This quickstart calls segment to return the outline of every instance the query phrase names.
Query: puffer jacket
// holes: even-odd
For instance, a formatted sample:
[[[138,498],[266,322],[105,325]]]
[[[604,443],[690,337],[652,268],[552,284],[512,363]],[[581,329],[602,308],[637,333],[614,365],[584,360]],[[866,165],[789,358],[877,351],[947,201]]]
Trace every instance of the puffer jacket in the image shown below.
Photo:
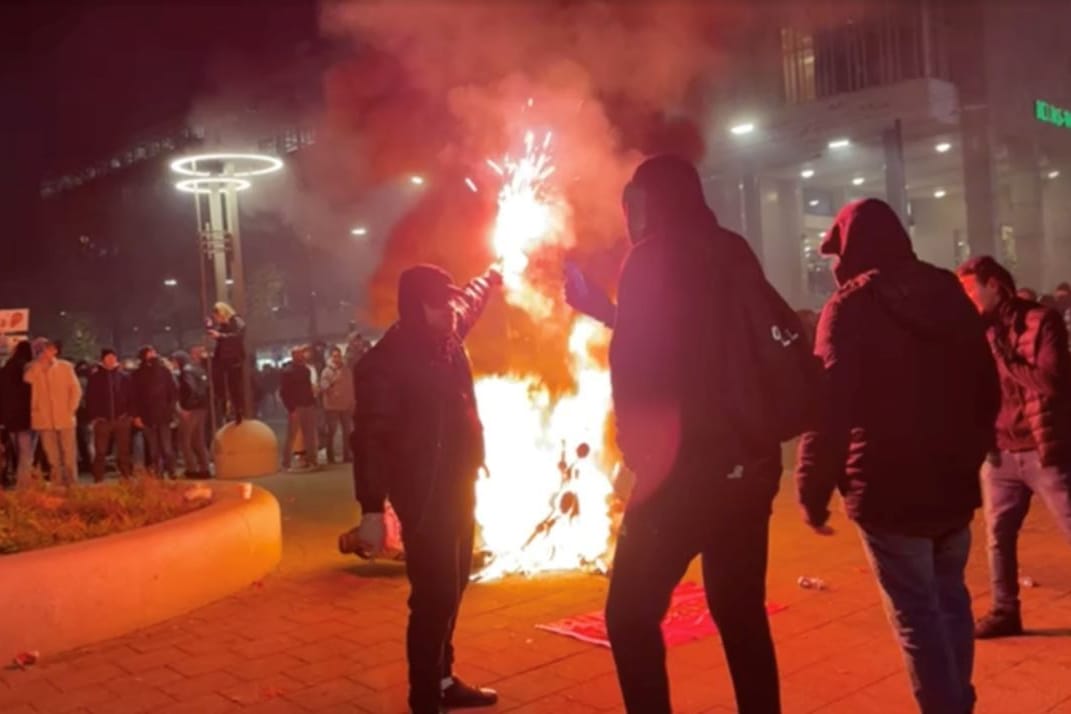
[[[1071,466],[1071,354],[1068,350],[1068,334],[1061,315],[1055,310],[1013,296],[1004,301],[989,319],[987,334],[997,363],[1001,383],[1002,403],[996,422],[996,442],[999,450],[1014,452],[1038,450],[1043,466]]]
[[[28,365],[23,380],[31,386],[31,418],[32,428],[37,431],[49,431],[75,428],[76,422],[75,414],[79,407],[82,395],[82,389],[72,363],[58,358],[49,367],[39,360],[35,360]]]

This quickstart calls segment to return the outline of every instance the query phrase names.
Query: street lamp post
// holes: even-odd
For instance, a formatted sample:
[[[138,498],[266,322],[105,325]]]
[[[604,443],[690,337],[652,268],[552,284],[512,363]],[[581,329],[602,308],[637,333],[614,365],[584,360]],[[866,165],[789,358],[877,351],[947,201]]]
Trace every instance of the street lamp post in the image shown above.
[[[276,172],[283,168],[282,160],[269,155],[237,153],[211,153],[180,157],[170,163],[171,171],[183,177],[175,184],[177,189],[194,195],[200,246],[201,301],[205,315],[211,312],[208,294],[214,293],[215,301],[231,303],[241,315],[246,315],[247,305],[239,223],[239,204],[238,193],[251,188],[255,178]],[[248,365],[247,360],[241,365],[245,415],[253,415],[253,393]],[[214,394],[210,396],[213,430],[216,426]],[[211,287],[205,263],[207,258],[211,263]],[[215,387],[209,379],[210,393]]]

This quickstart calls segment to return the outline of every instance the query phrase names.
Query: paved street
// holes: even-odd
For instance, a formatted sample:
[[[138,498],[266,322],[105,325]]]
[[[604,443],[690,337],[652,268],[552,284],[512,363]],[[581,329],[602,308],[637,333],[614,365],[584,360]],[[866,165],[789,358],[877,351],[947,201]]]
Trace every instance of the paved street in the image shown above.
[[[390,714],[405,712],[404,630],[406,585],[401,565],[367,565],[336,553],[335,536],[355,518],[348,473],[338,468],[314,474],[277,475],[258,482],[277,494],[284,512],[284,560],[278,572],[261,584],[176,620],[77,652],[63,654],[43,653],[43,663],[26,671],[0,672],[0,712],[125,714],[131,712],[211,714],[242,709],[257,712],[364,712]],[[841,528],[831,539],[814,536],[799,522],[787,483],[775,507],[768,598],[789,608],[771,618],[777,644],[786,712],[889,713],[913,711],[907,683],[855,534],[838,512],[834,523]],[[621,711],[609,651],[536,630],[534,625],[600,608],[606,592],[605,578],[568,575],[474,585],[468,593],[458,631],[459,672],[469,680],[498,687],[503,699],[496,711],[551,713]],[[980,713],[1071,712],[1071,548],[1059,538],[1043,508],[1035,507],[1022,535],[1022,569],[1041,585],[1024,593],[1028,637],[979,644],[976,675]],[[733,712],[729,676],[716,638],[671,649],[669,658],[676,712]],[[977,528],[969,576],[978,612],[988,603],[982,532]],[[827,592],[804,591],[795,584],[800,574],[821,577],[831,586]]]

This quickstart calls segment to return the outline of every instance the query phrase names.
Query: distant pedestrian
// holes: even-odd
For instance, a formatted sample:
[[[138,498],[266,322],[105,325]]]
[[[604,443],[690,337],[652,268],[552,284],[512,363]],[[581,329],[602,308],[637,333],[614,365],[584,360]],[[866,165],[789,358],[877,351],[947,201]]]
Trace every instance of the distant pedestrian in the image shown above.
[[[229,402],[230,412],[237,423],[241,423],[244,415],[245,403],[243,373],[246,356],[245,339],[245,322],[228,303],[219,302],[215,304],[211,318],[212,325],[208,330],[208,335],[216,340],[215,350],[212,359],[212,375],[216,400],[222,406],[218,413],[221,419],[225,418],[228,412],[226,408]]]
[[[288,415],[287,435],[282,457],[284,468],[291,468],[297,436],[300,431],[308,466],[316,467],[318,451],[316,411],[318,407],[314,390],[312,372],[307,363],[308,350],[304,346],[295,348],[292,352],[292,362],[284,371],[281,377],[280,396]]]
[[[75,415],[82,397],[82,390],[73,365],[68,361],[58,358],[58,350],[55,344],[47,340],[40,340],[40,354],[26,368],[24,379],[31,387],[32,411],[32,426],[39,436],[50,466],[52,481],[61,480],[65,486],[74,486],[77,482],[77,454],[75,433],[76,419]]]
[[[17,450],[16,484],[21,488],[31,484],[33,476],[33,458],[36,442],[31,423],[31,411],[32,393],[31,386],[24,381],[24,372],[33,359],[31,344],[24,340],[16,345],[13,354],[0,371],[0,379],[2,383],[3,401],[0,405],[0,420],[10,436]]]
[[[142,430],[146,448],[146,468],[153,475],[174,477],[176,470],[176,461],[171,426],[175,418],[178,396],[178,389],[173,375],[160,359],[154,347],[145,345],[139,352],[140,365],[132,376],[133,386],[135,425]]]
[[[101,360],[88,378],[86,397],[86,407],[94,445],[94,454],[92,469],[94,481],[98,483],[103,481],[107,456],[114,441],[118,469],[121,476],[125,478],[132,476],[132,441],[133,391],[131,378],[120,366],[117,354],[113,349],[106,348],[101,351]]]
[[[178,352],[173,355],[174,360],[179,368],[178,386],[179,404],[178,416],[179,422],[178,437],[187,478],[211,478],[211,472],[206,444],[206,427],[210,402],[209,393],[209,379],[205,366],[206,348],[202,345],[194,345],[188,353]]]
[[[1017,543],[1033,495],[1037,495],[1047,507],[1064,537],[1071,542],[1071,362],[1066,325],[1058,311],[1016,297],[1013,276],[994,259],[985,255],[968,261],[957,270],[964,288],[987,323],[989,343],[998,368],[1002,394],[1001,410],[995,421],[996,447],[981,470],[981,483],[984,494],[993,609],[976,623],[975,635],[980,639],[1013,636],[1023,634],[1019,595]]]
[[[328,463],[335,463],[335,433],[341,431],[342,453],[342,460],[348,464],[352,459],[350,440],[352,429],[352,418],[354,406],[354,389],[352,371],[344,362],[342,350],[338,347],[333,347],[330,351],[330,358],[320,377],[320,388],[326,420],[326,439],[325,444]]]
[[[824,363],[827,379],[826,414],[819,428],[801,439],[796,477],[806,522],[820,534],[829,534],[829,502],[835,487],[842,493],[849,518],[856,522],[891,624],[902,651],[917,704],[922,714],[966,714],[974,709],[975,695],[972,680],[974,647],[971,599],[963,576],[971,545],[970,521],[981,502],[977,472],[993,442],[992,424],[1000,403],[998,379],[979,318],[952,273],[919,261],[897,214],[883,201],[867,199],[845,205],[821,246],[822,254],[836,256],[833,272],[840,286],[822,311],[814,350]]]

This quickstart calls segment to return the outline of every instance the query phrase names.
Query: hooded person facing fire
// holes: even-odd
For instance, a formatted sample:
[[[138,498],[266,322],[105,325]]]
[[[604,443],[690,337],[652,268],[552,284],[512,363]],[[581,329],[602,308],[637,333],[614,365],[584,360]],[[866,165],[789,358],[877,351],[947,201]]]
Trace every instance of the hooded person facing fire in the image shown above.
[[[454,675],[452,638],[461,599],[471,573],[475,520],[475,483],[484,459],[483,429],[478,414],[471,367],[462,342],[484,310],[493,288],[501,285],[502,275],[494,268],[462,287],[455,286],[449,273],[435,265],[418,265],[401,273],[398,291],[399,319],[354,368],[356,406],[352,439],[355,490],[363,515],[358,527],[340,536],[339,550],[372,559],[383,551],[385,536],[384,509],[388,497],[401,522],[407,574],[411,587],[407,641],[411,711],[415,714],[431,714],[447,709],[491,706],[497,702],[496,692],[467,685]]]
[[[835,487],[842,493],[848,517],[856,523],[904,659],[918,707],[923,714],[968,714],[976,704],[972,676],[974,650],[971,598],[964,579],[971,541],[970,521],[981,502],[978,472],[994,440],[993,426],[1000,403],[999,381],[982,322],[953,274],[918,260],[899,217],[887,203],[867,198],[842,207],[820,250],[835,259],[833,272],[839,287],[821,313],[814,350],[825,366],[827,392],[819,427],[801,438],[796,476],[798,494],[807,524],[823,535],[829,534],[829,502]]]
[[[624,191],[624,205],[632,247],[621,272],[609,357],[618,442],[626,464],[637,477],[618,540],[606,610],[607,627],[626,708],[630,714],[667,714],[672,710],[661,625],[676,587],[697,555],[701,555],[708,607],[720,631],[739,710],[745,714],[772,714],[780,711],[777,664],[765,608],[765,588],[769,519],[781,471],[778,427],[744,428],[748,402],[759,400],[758,386],[734,393],[731,381],[755,386],[775,373],[759,368],[749,349],[765,339],[756,349],[798,353],[805,364],[813,363],[796,316],[764,278],[760,265],[743,238],[722,228],[706,203],[697,169],[681,158],[663,154],[643,162]],[[606,298],[597,298],[597,312],[610,319]],[[751,301],[754,312],[737,307]]]

